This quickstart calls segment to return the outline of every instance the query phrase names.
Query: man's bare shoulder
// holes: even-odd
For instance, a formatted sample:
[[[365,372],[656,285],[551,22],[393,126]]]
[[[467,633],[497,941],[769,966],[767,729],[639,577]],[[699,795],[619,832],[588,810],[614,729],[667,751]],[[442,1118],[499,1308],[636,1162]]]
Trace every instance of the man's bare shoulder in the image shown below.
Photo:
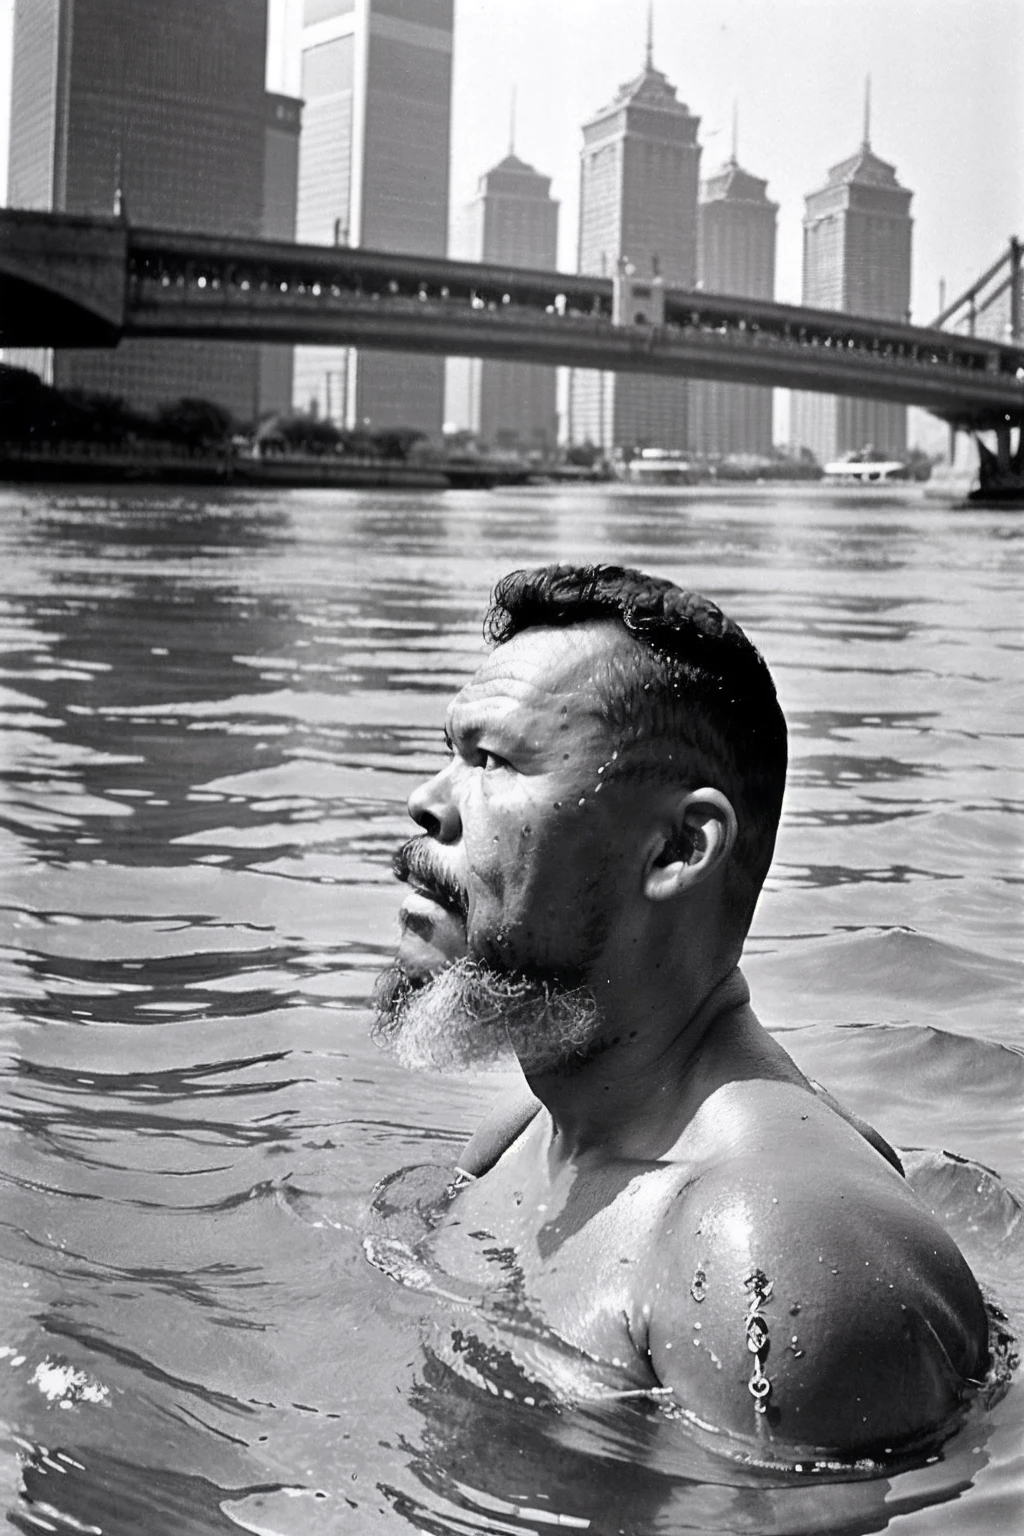
[[[720,1106],[721,1125],[707,1135],[715,1154],[687,1177],[651,1241],[644,1273],[646,1341],[655,1374],[697,1418],[721,1430],[800,1447],[850,1454],[883,1449],[939,1428],[955,1410],[966,1382],[985,1371],[986,1321],[979,1290],[956,1246],[893,1169],[847,1124],[813,1099],[784,1084],[772,1092]]]

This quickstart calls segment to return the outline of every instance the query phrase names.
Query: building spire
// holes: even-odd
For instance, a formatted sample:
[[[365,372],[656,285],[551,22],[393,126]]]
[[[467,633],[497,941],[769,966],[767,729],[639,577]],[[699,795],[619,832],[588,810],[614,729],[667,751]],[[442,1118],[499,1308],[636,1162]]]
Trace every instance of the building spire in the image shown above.
[[[734,166],[738,164],[738,101],[734,98],[732,117],[732,131],[731,162]]]
[[[870,149],[871,107],[871,77],[868,73],[865,82],[864,109],[864,121],[862,147],[866,150]]]
[[[645,54],[645,71],[650,72],[653,68],[653,0],[648,0],[646,45]]]
[[[511,157],[515,152],[516,124],[516,87],[514,84],[511,89],[509,128],[509,148],[508,152]]]

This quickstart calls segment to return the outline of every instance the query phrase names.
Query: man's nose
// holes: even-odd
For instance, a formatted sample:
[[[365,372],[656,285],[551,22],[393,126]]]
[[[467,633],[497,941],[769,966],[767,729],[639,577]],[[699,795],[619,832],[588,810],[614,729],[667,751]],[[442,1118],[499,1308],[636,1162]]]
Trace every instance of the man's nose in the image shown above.
[[[442,843],[455,843],[461,835],[461,819],[451,794],[450,765],[446,767],[412,792],[407,803],[410,817],[429,835]]]

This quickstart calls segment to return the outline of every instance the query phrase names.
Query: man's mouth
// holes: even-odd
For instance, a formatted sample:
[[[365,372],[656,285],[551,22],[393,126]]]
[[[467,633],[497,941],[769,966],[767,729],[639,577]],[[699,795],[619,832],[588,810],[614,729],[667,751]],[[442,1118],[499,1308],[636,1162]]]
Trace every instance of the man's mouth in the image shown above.
[[[402,904],[399,921],[401,934],[398,950],[398,963],[409,979],[418,984],[467,953],[467,921],[468,901],[460,883],[434,856],[429,837],[413,838],[397,851],[393,861],[394,875],[409,887],[409,892]]]
[[[440,906],[449,913],[465,922],[468,912],[468,901],[465,891],[452,874],[434,862],[429,849],[429,841],[425,836],[412,839],[398,849],[393,858],[392,868],[396,878],[410,886],[413,891]]]

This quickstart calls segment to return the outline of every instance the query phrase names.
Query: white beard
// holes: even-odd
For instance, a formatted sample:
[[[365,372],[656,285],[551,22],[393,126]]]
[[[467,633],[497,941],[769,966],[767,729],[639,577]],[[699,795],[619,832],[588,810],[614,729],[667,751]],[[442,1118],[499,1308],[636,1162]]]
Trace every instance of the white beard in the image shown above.
[[[375,991],[376,1016],[372,1037],[405,1068],[446,1073],[465,1071],[508,1071],[517,1061],[526,1075],[572,1071],[600,1050],[602,1021],[594,995],[587,987],[563,988],[559,985],[497,971],[466,956],[446,966],[422,986],[414,987],[401,969],[394,965],[380,975]]]

